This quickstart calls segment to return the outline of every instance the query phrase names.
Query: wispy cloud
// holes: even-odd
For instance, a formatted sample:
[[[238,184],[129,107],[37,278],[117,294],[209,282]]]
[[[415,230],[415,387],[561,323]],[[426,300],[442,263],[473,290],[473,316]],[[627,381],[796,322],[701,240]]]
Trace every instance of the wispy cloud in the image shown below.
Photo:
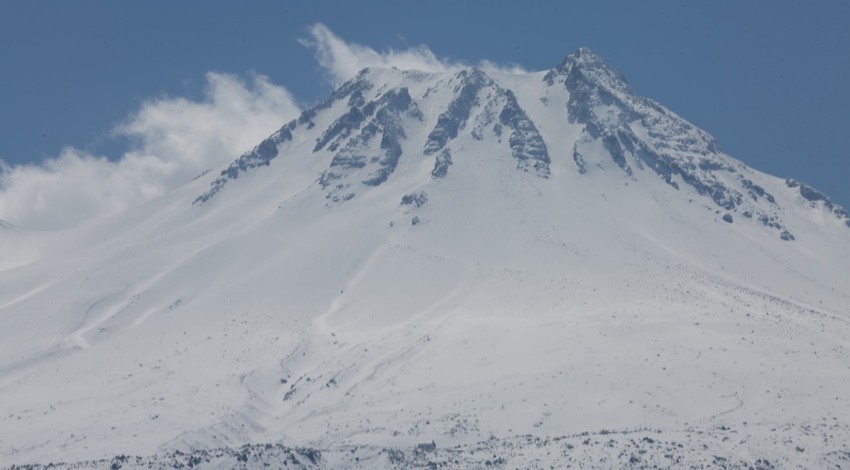
[[[338,85],[351,78],[360,70],[367,67],[394,67],[404,70],[417,70],[429,72],[451,72],[472,66],[470,64],[439,57],[424,44],[400,50],[392,49],[381,51],[359,44],[346,41],[335,34],[324,24],[318,23],[311,26],[308,30],[309,37],[300,40],[301,44],[314,50],[319,65],[326,71],[334,85]],[[477,64],[481,69],[509,73],[527,73],[522,67],[515,65],[502,66],[490,61],[483,61]]]
[[[204,170],[229,162],[256,144],[298,113],[299,109],[289,92],[261,75],[252,75],[247,81],[233,75],[208,73],[206,94],[200,102],[179,97],[150,99],[115,129],[116,134],[130,137],[135,144],[124,155],[112,160],[74,148],[63,149],[59,156],[37,164],[10,166],[0,163],[0,218],[27,229],[51,229],[71,226],[83,220],[120,211],[158,196],[186,182]]]

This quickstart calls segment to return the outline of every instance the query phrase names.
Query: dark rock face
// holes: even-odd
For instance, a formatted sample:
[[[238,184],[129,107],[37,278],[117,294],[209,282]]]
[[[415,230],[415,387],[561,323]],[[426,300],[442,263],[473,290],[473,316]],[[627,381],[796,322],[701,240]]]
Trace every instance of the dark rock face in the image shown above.
[[[366,116],[360,108],[353,107],[334,122],[323,134],[318,140],[313,150],[315,152],[323,149],[329,142],[333,141],[329,147],[329,151],[334,151],[338,148],[340,141],[348,137],[352,131],[358,129],[366,118]]]
[[[382,135],[380,147],[384,152],[384,157],[378,161],[378,168],[370,178],[362,182],[370,186],[376,186],[386,181],[389,176],[395,169],[402,154],[401,141],[406,138],[399,116],[410,108],[413,103],[407,89],[403,88],[396,92],[391,92],[386,95],[386,106],[377,112],[375,122],[382,130]],[[413,114],[421,120],[421,115],[416,109]]]
[[[434,167],[431,173],[432,179],[436,179],[443,178],[447,175],[449,166],[453,165],[452,164],[452,159],[450,151],[448,149],[444,149],[436,158]]]
[[[767,192],[760,186],[752,182],[751,180],[745,178],[741,180],[743,185],[748,191],[749,194],[753,200],[758,201],[760,197],[766,198],[768,202],[772,204],[776,204],[774,196]]]
[[[368,69],[363,69],[352,79],[346,82],[333,92],[328,99],[315,108],[316,112],[328,109],[335,103],[348,98],[348,107],[355,107],[364,106],[364,93],[372,89],[373,85],[368,79]]]
[[[465,127],[469,118],[471,111],[478,103],[478,94],[486,86],[494,86],[493,80],[476,67],[475,69],[461,71],[456,75],[460,82],[455,91],[455,96],[449,104],[447,110],[440,115],[436,124],[427,139],[424,151],[424,155],[430,155],[444,148],[449,141],[457,137],[459,131]]]
[[[340,202],[351,199],[356,194],[350,190],[352,183],[347,180],[360,170],[370,171],[361,183],[367,186],[377,186],[385,182],[396,168],[402,153],[402,141],[407,138],[402,120],[409,118],[421,121],[422,115],[406,87],[388,91],[375,100],[364,104],[362,108],[353,108],[331,126],[318,141],[314,152],[320,151],[330,142],[327,149],[333,151],[339,150],[333,158],[329,167],[322,175],[319,181],[322,187],[327,190],[327,198],[333,202]],[[376,150],[374,143],[379,135],[380,139]],[[359,131],[356,135],[351,136],[355,131]]]
[[[517,161],[517,168],[524,171],[534,172],[539,176],[546,178],[550,175],[550,158],[546,145],[533,122],[528,117],[518,104],[514,95],[510,90],[505,90],[506,103],[499,116],[499,121],[501,125],[512,130],[509,141],[513,156]]]
[[[322,103],[303,112],[299,118],[288,123],[271,136],[262,142],[251,151],[243,155],[231,164],[227,169],[223,170],[218,178],[212,182],[210,190],[195,199],[193,204],[203,204],[220,192],[228,181],[235,179],[241,174],[249,170],[263,166],[269,166],[272,160],[278,157],[280,145],[292,140],[294,131],[301,125],[311,130],[314,126],[313,119],[319,111],[328,110],[335,102],[349,98],[349,104],[362,100],[363,92],[369,90],[373,85],[365,78],[367,70],[363,70],[353,79],[340,86],[329,98]],[[345,132],[344,126],[341,125],[337,132]],[[356,119],[356,117],[349,117],[349,119]]]
[[[697,175],[694,170],[735,170],[709,156],[718,151],[717,143],[709,136],[650,100],[636,96],[624,77],[613,70],[600,58],[587,49],[581,49],[576,53],[569,56],[559,66],[548,73],[543,79],[551,86],[562,84],[570,94],[567,104],[569,122],[585,125],[582,137],[586,140],[600,140],[614,162],[630,176],[633,172],[626,159],[626,155],[632,155],[639,165],[646,164],[667,182],[672,183],[672,176],[690,172],[692,181],[700,183],[702,192],[710,194],[715,191],[707,189],[713,182],[705,182],[703,175]],[[579,167],[579,171],[586,171],[585,159],[579,149],[574,149],[574,159]],[[635,125],[645,128],[648,139],[644,140],[634,130]],[[679,160],[690,160],[687,165],[682,165]]]
[[[556,68],[545,75],[544,80],[549,86],[564,86],[570,95],[567,104],[569,122],[583,125],[580,136],[572,150],[572,156],[579,173],[589,172],[588,156],[596,145],[600,146],[616,165],[629,177],[635,177],[633,165],[639,169],[647,167],[672,187],[679,190],[681,182],[692,187],[699,195],[709,197],[718,207],[733,212],[744,206],[751,217],[755,211],[759,218],[771,221],[765,225],[781,231],[785,229],[775,216],[769,215],[764,208],[745,203],[745,196],[756,203],[762,200],[776,207],[776,198],[762,187],[745,177],[737,164],[722,154],[715,140],[710,136],[653,101],[635,95],[623,76],[612,69],[599,57],[587,49],[582,49],[568,57]]]
[[[758,215],[758,220],[763,226],[768,227],[774,228],[780,230],[784,227],[778,222],[778,218],[775,216],[769,216],[765,214]]]
[[[229,180],[237,179],[239,175],[249,170],[262,166],[269,166],[272,160],[278,156],[278,149],[281,144],[292,140],[292,133],[297,126],[297,121],[294,120],[284,126],[277,132],[262,142],[251,151],[242,156],[221,172],[220,176],[211,183],[211,188],[205,193],[194,200],[193,204],[203,204],[219,193]]]
[[[808,185],[793,179],[789,178],[784,181],[789,188],[799,188],[799,192],[803,199],[809,201],[814,208],[819,204],[831,212],[838,218],[844,220],[846,226],[850,228],[850,213],[841,206],[833,202],[827,195]]]
[[[505,129],[510,130],[509,143],[513,157],[517,160],[517,168],[523,171],[532,172],[546,179],[550,174],[550,159],[547,147],[535,125],[518,103],[513,92],[500,87],[482,71],[476,68],[459,72],[455,77],[459,82],[455,89],[455,94],[446,111],[440,115],[434,128],[428,136],[423,152],[427,156],[443,151],[437,158],[431,177],[438,178],[444,177],[451,162],[451,156],[446,146],[458,136],[460,132],[468,126],[472,127],[471,134],[474,140],[483,140],[486,129],[492,125],[492,132],[497,138],[502,136]],[[483,108],[476,125],[470,126],[470,117],[474,109],[479,107]],[[498,113],[498,122],[494,123],[496,117],[493,108],[501,102],[505,102]]]
[[[588,170],[587,163],[585,159],[580,150],[580,144],[587,141],[587,140],[583,133],[579,140],[574,144],[572,151],[572,156],[577,168],[577,171],[581,174],[586,174]]]
[[[607,135],[602,138],[603,146],[618,166],[625,171],[628,176],[634,175],[631,168],[626,161],[623,143],[617,135]],[[622,134],[620,131],[616,134]]]
[[[406,194],[402,197],[401,202],[402,205],[415,205],[416,207],[420,207],[424,205],[428,200],[427,192],[419,191],[421,192]]]

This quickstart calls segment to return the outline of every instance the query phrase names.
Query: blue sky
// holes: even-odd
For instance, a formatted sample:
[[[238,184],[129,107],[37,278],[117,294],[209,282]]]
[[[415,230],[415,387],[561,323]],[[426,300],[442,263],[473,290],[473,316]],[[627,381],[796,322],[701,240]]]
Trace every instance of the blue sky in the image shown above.
[[[357,43],[385,55],[413,48],[416,54],[430,51],[438,60],[474,63],[485,60],[537,70],[549,68],[580,46],[589,46],[625,75],[638,93],[654,99],[716,136],[725,152],[765,172],[808,182],[850,207],[850,131],[850,2],[742,1],[680,2],[434,2],[158,2],[8,2],[0,3],[0,158],[14,169],[25,163],[59,171],[55,161],[71,148],[79,158],[120,160],[130,154],[152,153],[166,145],[156,137],[174,131],[157,112],[172,106],[197,104],[192,113],[220,113],[214,109],[241,86],[247,91],[240,110],[256,113],[271,123],[319,100],[333,89],[334,67],[316,60],[315,24],[321,23],[345,44]],[[5,200],[0,187],[0,218],[17,213],[9,208],[39,193],[34,184],[16,200]],[[150,197],[169,185],[138,185],[128,199]]]

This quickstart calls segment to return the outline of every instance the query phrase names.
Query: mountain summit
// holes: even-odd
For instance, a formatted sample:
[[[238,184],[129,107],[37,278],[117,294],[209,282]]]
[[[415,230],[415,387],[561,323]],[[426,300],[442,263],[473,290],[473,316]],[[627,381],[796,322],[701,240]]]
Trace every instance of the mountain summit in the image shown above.
[[[401,160],[408,164],[432,161],[431,178],[446,178],[461,146],[469,159],[481,159],[491,142],[507,148],[518,169],[548,179],[552,156],[570,155],[576,173],[583,174],[616,165],[624,179],[651,185],[658,178],[688,198],[710,199],[728,217],[740,216],[775,231],[784,241],[796,238],[783,220],[784,207],[796,206],[801,195],[809,206],[824,208],[850,228],[850,217],[847,212],[806,186],[789,182],[786,188],[767,190],[771,183],[758,183],[765,177],[723,153],[714,138],[653,101],[636,95],[623,77],[591,50],[583,47],[548,72],[517,77],[486,72],[474,67],[451,74],[432,74],[394,70],[365,69],[330,96],[324,103],[308,110],[228,167],[195,202],[206,203],[231,180],[258,166],[266,166],[279,156],[299,152],[294,148],[301,140],[316,141],[311,153],[332,158],[317,181],[332,203],[354,198],[358,190],[381,185],[391,178]],[[787,188],[801,188],[779,202],[772,192],[788,194]],[[408,135],[427,134],[424,143],[409,140]],[[544,137],[538,127],[545,127],[551,134]],[[330,115],[327,124],[316,126]],[[565,142],[563,135],[576,136]]]
[[[652,100],[638,96],[623,77],[589,49],[580,49],[549,71],[513,75],[474,68],[443,73],[369,67],[239,158],[140,208],[59,233],[0,230],[0,323],[0,464],[76,462],[70,466],[279,466],[282,460],[306,468],[651,466],[826,467],[846,462],[850,432],[850,309],[850,215],[827,196],[795,180],[770,177],[725,154],[713,137]]]

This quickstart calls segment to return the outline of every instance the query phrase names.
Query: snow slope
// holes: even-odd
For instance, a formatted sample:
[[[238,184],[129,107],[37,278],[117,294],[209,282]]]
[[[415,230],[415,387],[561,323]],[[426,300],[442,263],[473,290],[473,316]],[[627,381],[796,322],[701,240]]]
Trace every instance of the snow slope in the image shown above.
[[[79,462],[105,466],[115,454],[151,455],[267,443],[321,450],[324,460],[300,464],[339,467],[360,465],[353,457],[362,450],[365,468],[427,464],[426,454],[453,447],[472,457],[442,463],[457,466],[585,463],[590,466],[702,463],[754,464],[824,466],[850,452],[850,216],[825,196],[804,184],[763,174],[724,154],[712,137],[656,103],[636,95],[623,78],[589,50],[582,48],[549,72],[508,76],[471,69],[451,75],[369,68],[230,165],[204,175],[149,205],[65,231],[33,233],[0,226],[0,464]],[[646,438],[688,444],[667,461],[665,448],[619,452],[633,431]]]

